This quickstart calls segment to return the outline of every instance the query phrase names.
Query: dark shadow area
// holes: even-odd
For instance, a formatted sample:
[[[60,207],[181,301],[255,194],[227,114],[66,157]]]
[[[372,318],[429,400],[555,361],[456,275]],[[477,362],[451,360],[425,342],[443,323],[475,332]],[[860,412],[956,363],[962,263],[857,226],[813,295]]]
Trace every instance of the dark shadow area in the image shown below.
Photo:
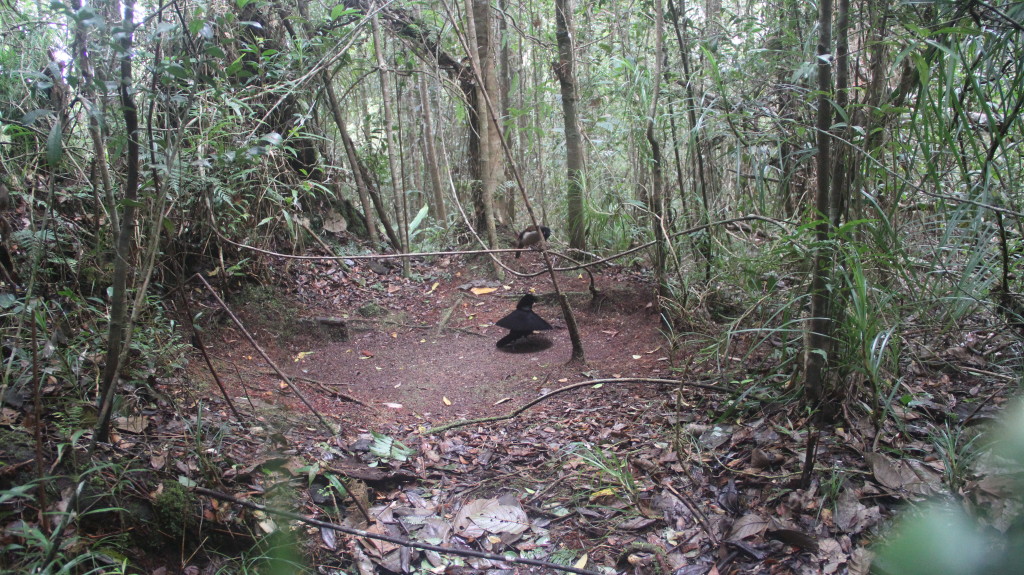
[[[523,338],[513,343],[506,346],[495,348],[500,352],[504,353],[517,354],[535,353],[549,349],[553,346],[553,342],[548,338],[534,334]]]

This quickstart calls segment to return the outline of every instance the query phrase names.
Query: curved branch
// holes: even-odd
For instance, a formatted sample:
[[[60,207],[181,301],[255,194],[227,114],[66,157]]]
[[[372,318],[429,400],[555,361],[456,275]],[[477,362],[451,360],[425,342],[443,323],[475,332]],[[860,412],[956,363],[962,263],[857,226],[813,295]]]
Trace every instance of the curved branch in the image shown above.
[[[568,385],[538,397],[505,415],[461,421],[429,429],[423,432],[423,435],[430,435],[468,425],[506,420],[517,416],[529,408],[551,397],[577,388],[607,383],[648,383],[677,385],[727,393],[733,393],[737,390],[727,387],[695,382],[691,383],[672,379],[646,378],[606,378],[602,379],[589,380]]]

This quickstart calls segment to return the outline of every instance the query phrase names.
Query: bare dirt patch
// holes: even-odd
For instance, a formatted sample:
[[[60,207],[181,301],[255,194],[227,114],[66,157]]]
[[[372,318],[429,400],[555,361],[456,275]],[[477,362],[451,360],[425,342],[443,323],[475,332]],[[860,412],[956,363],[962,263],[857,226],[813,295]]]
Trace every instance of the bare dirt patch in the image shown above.
[[[435,426],[457,420],[502,414],[548,390],[573,382],[596,377],[669,377],[669,355],[652,302],[653,294],[649,284],[638,277],[616,275],[599,281],[600,297],[595,301],[588,292],[586,279],[570,276],[560,280],[571,301],[581,331],[587,364],[569,365],[571,346],[561,311],[545,277],[503,282],[493,294],[476,295],[460,287],[479,277],[470,269],[461,269],[438,281],[411,282],[396,276],[370,277],[363,288],[353,281],[343,295],[327,289],[315,298],[309,291],[293,295],[277,293],[278,303],[241,301],[236,312],[266,351],[306,394],[318,411],[364,430],[384,424]],[[290,405],[299,405],[232,324],[226,326],[211,347],[215,356],[241,370],[258,393],[274,395]],[[534,334],[512,349],[495,348],[495,342],[508,331],[492,324],[513,309],[518,298],[530,290],[540,298],[534,310],[553,325],[553,330]],[[348,329],[347,341],[334,341],[302,319],[329,317],[344,320]],[[364,406],[332,396],[331,390],[359,400]]]

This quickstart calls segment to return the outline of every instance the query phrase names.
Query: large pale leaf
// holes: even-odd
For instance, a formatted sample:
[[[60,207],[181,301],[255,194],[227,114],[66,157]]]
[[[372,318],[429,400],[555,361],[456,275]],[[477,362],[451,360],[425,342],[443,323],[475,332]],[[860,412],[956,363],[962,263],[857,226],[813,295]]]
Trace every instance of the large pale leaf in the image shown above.
[[[881,453],[867,453],[863,456],[870,466],[875,479],[886,488],[897,491],[906,491],[916,495],[934,494],[940,490],[941,479],[938,474],[924,466],[918,461],[910,459],[904,460],[895,460]]]
[[[529,521],[526,514],[519,505],[502,504],[498,499],[479,499],[470,502],[463,506],[455,517],[454,524],[455,532],[462,536],[474,538],[479,537],[487,533],[501,533],[520,534],[529,527]]]
[[[734,524],[727,539],[735,541],[739,541],[755,535],[759,535],[768,527],[768,521],[755,513],[750,513],[738,519]]]

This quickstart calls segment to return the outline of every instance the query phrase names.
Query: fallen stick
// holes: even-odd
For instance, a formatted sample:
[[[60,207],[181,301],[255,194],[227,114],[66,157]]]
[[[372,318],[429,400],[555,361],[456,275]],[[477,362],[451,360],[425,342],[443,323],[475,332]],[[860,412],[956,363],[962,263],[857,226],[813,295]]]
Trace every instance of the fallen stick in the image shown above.
[[[651,378],[607,378],[601,379],[589,380],[568,385],[543,395],[504,415],[461,421],[429,429],[423,432],[424,435],[429,435],[468,425],[506,420],[517,416],[529,408],[555,395],[577,388],[608,383],[646,383],[669,384],[693,387],[726,393],[735,393],[734,389],[713,384],[695,383],[689,383],[678,380]]]

